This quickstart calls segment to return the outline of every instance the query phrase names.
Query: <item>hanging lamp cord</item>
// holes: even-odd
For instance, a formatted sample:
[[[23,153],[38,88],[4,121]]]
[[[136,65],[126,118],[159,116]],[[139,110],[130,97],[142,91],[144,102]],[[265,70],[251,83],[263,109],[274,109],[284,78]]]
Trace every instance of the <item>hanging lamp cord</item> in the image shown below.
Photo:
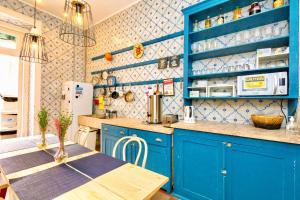
[[[34,28],[36,28],[36,13],[37,11],[36,6],[37,8],[36,4],[36,0],[35,0],[35,4],[34,13]]]

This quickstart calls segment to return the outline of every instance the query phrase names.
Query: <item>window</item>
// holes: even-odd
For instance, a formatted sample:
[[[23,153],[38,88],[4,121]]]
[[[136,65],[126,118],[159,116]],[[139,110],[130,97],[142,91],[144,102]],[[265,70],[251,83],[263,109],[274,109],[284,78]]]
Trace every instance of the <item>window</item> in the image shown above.
[[[1,32],[0,33],[0,47],[11,49],[16,49],[17,47],[17,40],[16,36]]]
[[[19,61],[18,57],[0,54],[0,93],[4,95],[5,96],[9,96],[18,97],[18,86],[19,66]]]

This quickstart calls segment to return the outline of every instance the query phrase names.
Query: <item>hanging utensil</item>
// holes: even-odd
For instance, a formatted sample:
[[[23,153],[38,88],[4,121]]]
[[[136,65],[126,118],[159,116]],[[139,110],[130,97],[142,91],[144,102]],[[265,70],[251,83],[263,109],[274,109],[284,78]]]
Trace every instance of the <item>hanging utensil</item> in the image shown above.
[[[114,91],[113,91],[111,95],[113,99],[115,99],[119,98],[119,92],[118,94],[116,86]]]
[[[124,97],[124,98],[126,102],[130,102],[134,101],[134,94],[131,90],[131,85],[130,88],[126,93]]]

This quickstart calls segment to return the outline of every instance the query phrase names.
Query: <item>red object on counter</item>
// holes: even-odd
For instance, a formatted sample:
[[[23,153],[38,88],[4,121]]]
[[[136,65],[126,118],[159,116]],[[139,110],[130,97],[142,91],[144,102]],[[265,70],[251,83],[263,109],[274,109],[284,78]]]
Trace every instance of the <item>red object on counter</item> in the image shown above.
[[[99,105],[99,99],[94,99],[94,103],[95,105]]]

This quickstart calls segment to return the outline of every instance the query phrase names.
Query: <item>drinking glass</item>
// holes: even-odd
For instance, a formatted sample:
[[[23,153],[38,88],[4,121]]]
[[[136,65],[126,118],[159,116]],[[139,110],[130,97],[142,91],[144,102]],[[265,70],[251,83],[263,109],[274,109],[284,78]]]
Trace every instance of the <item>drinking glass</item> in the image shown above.
[[[272,36],[273,32],[273,26],[267,26],[262,29],[263,31],[263,37],[266,38],[270,38]]]
[[[242,32],[238,32],[236,35],[236,39],[235,37],[236,41],[236,45],[242,44],[244,41],[244,33]]]
[[[258,41],[262,39],[262,35],[261,30],[260,28],[255,28],[257,29],[253,29],[253,41]]]
[[[275,37],[279,37],[281,34],[281,30],[279,25],[277,24],[275,24],[273,28],[273,36]]]
[[[198,44],[197,43],[193,43],[191,47],[192,53],[197,53],[198,51]]]

